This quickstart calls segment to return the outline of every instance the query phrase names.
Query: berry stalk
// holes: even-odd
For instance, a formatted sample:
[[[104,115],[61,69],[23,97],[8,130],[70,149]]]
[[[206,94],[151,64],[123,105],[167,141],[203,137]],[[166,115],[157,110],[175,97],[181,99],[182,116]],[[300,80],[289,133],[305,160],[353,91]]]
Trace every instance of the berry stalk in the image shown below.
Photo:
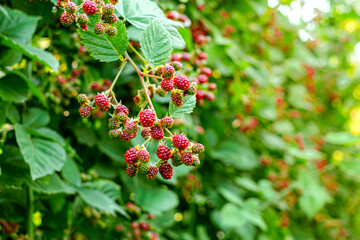
[[[129,43],[128,44],[128,45],[133,52],[143,61],[145,65],[147,65],[147,61],[140,55],[142,54],[139,54],[137,50]]]
[[[108,93],[111,93],[113,88],[115,85],[119,77],[125,66],[127,62],[126,58],[125,61],[123,61],[117,74],[110,87],[108,90]]]

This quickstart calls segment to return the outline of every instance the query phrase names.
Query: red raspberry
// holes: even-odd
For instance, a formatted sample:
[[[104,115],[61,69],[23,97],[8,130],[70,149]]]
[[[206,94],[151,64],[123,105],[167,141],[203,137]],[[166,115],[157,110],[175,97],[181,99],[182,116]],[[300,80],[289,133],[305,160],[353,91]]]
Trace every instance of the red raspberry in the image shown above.
[[[197,78],[200,84],[202,84],[208,82],[208,77],[204,74],[200,74]]]
[[[170,164],[166,162],[167,163],[163,163],[159,168],[159,171],[161,175],[164,179],[171,179],[173,174],[173,168]]]
[[[200,91],[197,91],[196,96],[197,100],[201,100],[202,99],[206,96],[206,92],[202,90],[198,90]]]
[[[92,15],[96,13],[97,11],[97,7],[96,3],[90,0],[86,0],[88,1],[85,1],[83,5],[83,9],[84,13],[89,14],[87,15]]]
[[[73,24],[74,20],[75,20],[76,16],[75,14],[71,14],[65,11],[64,11],[61,16],[60,18],[60,22],[65,26],[69,26],[69,25]]]
[[[151,132],[150,128],[144,128],[141,133],[142,137],[145,139],[147,139],[151,137]]]
[[[100,35],[100,34],[104,34],[106,30],[106,27],[104,23],[97,23],[94,28],[94,33]]]
[[[78,97],[78,102],[81,104],[86,103],[88,100],[88,98],[86,94],[79,94]]]
[[[175,135],[172,140],[174,147],[179,148],[177,149],[183,150],[188,147],[189,143],[189,140],[184,135],[180,134],[179,135]]]
[[[91,115],[93,108],[90,106],[87,105],[80,107],[80,111],[79,109],[81,117],[86,118],[87,118]]]
[[[138,160],[142,162],[149,162],[150,158],[150,153],[145,149],[141,149],[143,150],[138,151],[137,156],[138,156]]]
[[[171,158],[171,151],[169,147],[168,149],[168,147],[164,145],[160,145],[157,150],[157,152],[156,152],[158,157],[163,160],[167,160]]]
[[[72,3],[71,1],[67,3],[65,7],[65,10],[71,14],[75,13],[77,10],[77,6],[73,1]]]
[[[138,223],[136,222],[132,222],[131,224],[131,228],[136,229],[139,227]]]
[[[61,0],[57,0],[57,6],[61,8],[64,8],[66,3],[67,3],[67,1]]]
[[[178,89],[185,90],[187,90],[189,88],[190,84],[190,82],[188,78],[182,75],[179,75],[174,78],[174,83]]]
[[[193,158],[190,152],[185,152],[181,153],[181,160],[184,165],[191,166],[193,163]]]
[[[175,11],[171,11],[165,16],[168,18],[173,20],[177,20],[179,16],[179,14]]]
[[[171,95],[171,99],[174,105],[179,107],[179,106],[183,105],[183,98],[180,93],[174,92],[172,92]]]
[[[111,4],[106,4],[102,9],[103,13],[107,15],[110,15],[114,13],[114,9],[115,10],[113,5]]]
[[[164,128],[171,128],[173,126],[174,122],[173,118],[168,116],[163,117],[160,121],[160,125]]]
[[[199,52],[198,58],[203,60],[207,59],[207,54],[205,52],[201,52],[200,54]],[[205,41],[206,43],[206,38]]]
[[[171,61],[179,61],[177,62],[181,61],[181,55],[177,53],[174,53],[171,57]]]
[[[185,61],[190,61],[191,60],[191,56],[190,53],[184,52],[182,55],[182,60]]]
[[[169,64],[176,70],[174,71],[180,71],[181,70],[183,66],[182,65],[179,61],[174,61]]]
[[[79,69],[73,69],[71,72],[72,75],[75,76],[75,77],[80,75],[81,73]]]
[[[166,65],[163,69],[163,78],[172,78],[175,73],[175,71],[174,67],[170,66],[171,65]]]
[[[96,91],[100,91],[101,89],[101,87],[99,83],[97,82],[92,82],[90,86],[91,90]]]
[[[128,164],[126,170],[127,175],[130,177],[132,177],[136,176],[137,172],[138,172],[138,168],[135,166],[131,164]]]
[[[206,96],[206,100],[207,99],[210,101],[214,101],[215,99],[215,97],[214,93],[210,92],[207,92],[205,98]]]
[[[174,83],[172,79],[164,79],[162,80],[160,85],[163,90],[169,92],[167,91],[171,91],[174,87]]]
[[[155,113],[149,109],[145,109],[140,112],[140,122],[143,127],[149,127],[153,125],[155,121]]]
[[[109,80],[104,80],[103,84],[102,85],[102,89],[105,90],[109,89],[110,85],[111,87],[112,82]]]
[[[117,16],[114,14],[108,15],[104,14],[103,16],[102,14],[102,19],[104,23],[113,24],[117,22],[118,20]]]
[[[213,91],[216,90],[217,86],[217,84],[215,83],[209,83],[208,88],[209,91]]]
[[[106,33],[111,37],[115,36],[116,34],[117,36],[117,31],[116,27],[114,27],[110,26],[107,30]]]
[[[130,149],[126,151],[124,157],[125,155],[125,158],[126,162],[130,164],[134,164],[138,159],[138,150],[135,148],[130,148]]]
[[[213,73],[211,69],[207,67],[202,67],[201,70],[201,74],[204,74],[208,76],[209,77],[211,77]]]
[[[152,165],[151,167],[150,165],[149,171],[147,173],[147,178],[150,179],[155,179],[156,175],[157,175],[158,171],[157,167]]]
[[[164,135],[164,133],[161,127],[159,126],[155,126],[151,127],[151,137],[156,140],[160,140],[163,139]]]
[[[144,231],[148,231],[149,229],[149,224],[145,222],[140,222],[140,228]]]
[[[135,136],[132,134],[127,133],[124,129],[122,132],[122,136],[121,139],[125,141],[129,141]]]
[[[66,83],[66,79],[65,78],[61,76],[57,76],[56,79],[59,84],[62,85]]]
[[[117,114],[119,114],[123,112],[127,116],[129,115],[129,111],[127,107],[124,105],[123,105],[120,103],[116,108],[116,110],[115,110]]]
[[[126,132],[130,134],[133,134],[137,132],[138,128],[137,122],[135,121],[130,121],[126,122],[124,127]]]
[[[205,149],[203,145],[199,143],[196,143],[192,145],[192,152],[195,153],[202,153],[206,150]]]
[[[95,105],[98,106],[101,111],[107,111],[110,107],[110,103],[107,97],[103,94],[98,94],[95,98]]]

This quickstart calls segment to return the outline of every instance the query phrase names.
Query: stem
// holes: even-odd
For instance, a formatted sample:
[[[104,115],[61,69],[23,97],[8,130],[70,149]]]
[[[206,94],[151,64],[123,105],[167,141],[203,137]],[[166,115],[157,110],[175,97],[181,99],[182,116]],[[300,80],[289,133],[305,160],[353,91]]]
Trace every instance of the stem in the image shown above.
[[[27,232],[30,238],[30,240],[33,240],[34,238],[34,233],[33,224],[32,217],[33,219],[34,203],[34,199],[33,192],[30,186],[28,186],[27,189],[27,205],[28,209],[26,222]]]
[[[107,91],[109,92],[107,93],[111,93],[113,88],[115,85],[119,77],[125,66],[127,62],[128,61],[124,61],[124,63],[123,61],[118,72],[110,87]]]
[[[157,76],[153,75],[149,75],[145,74],[144,76],[153,78],[162,79],[162,77]]]
[[[173,136],[173,135],[169,129],[167,128],[164,129],[169,133],[172,138]]]
[[[129,42],[128,45],[133,52],[143,61],[146,66],[147,62],[137,51]]]

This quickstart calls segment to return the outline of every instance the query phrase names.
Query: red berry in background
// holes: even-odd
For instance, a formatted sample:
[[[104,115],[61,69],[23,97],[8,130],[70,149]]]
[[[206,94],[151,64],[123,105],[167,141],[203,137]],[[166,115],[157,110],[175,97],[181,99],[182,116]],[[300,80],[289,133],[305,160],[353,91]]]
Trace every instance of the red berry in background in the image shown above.
[[[182,57],[181,58],[181,54],[175,53],[173,55],[172,53],[171,60],[172,61],[181,61]]]
[[[64,11],[61,16],[60,18],[60,22],[65,26],[69,26],[69,25],[73,24],[76,17],[76,15],[75,14],[71,14],[65,11]]]
[[[181,57],[182,61],[190,61],[191,59],[191,55],[192,54],[185,52],[181,54],[183,55]]]
[[[174,87],[174,83],[172,79],[165,79],[163,80],[162,80],[160,85],[163,90],[167,92],[172,90]]]
[[[189,87],[190,86],[190,82],[188,78],[182,75],[179,75],[174,78],[174,83],[177,88],[183,90],[187,90]]]
[[[208,77],[204,74],[200,74],[197,78],[200,84],[203,84],[208,82]]]
[[[107,111],[110,107],[110,103],[107,97],[103,94],[98,94],[95,98],[95,105],[98,106],[101,111]]]
[[[171,179],[173,175],[173,167],[168,163],[167,162],[163,163],[159,168],[159,171],[161,175],[164,179]]]
[[[93,108],[90,106],[86,105],[79,108],[81,109],[79,110],[81,117],[86,118],[87,118],[91,115]]]
[[[186,15],[182,14],[181,14],[178,20],[182,22],[186,22],[190,20],[189,19]]]
[[[125,161],[130,164],[134,164],[138,159],[138,150],[135,148],[130,148],[130,149],[126,151],[124,157],[125,155]]]
[[[66,79],[65,78],[61,76],[57,76],[56,79],[59,84],[61,84],[61,85],[66,83]]]
[[[197,100],[201,100],[201,99],[205,98],[206,94],[206,92],[202,90],[198,90],[200,91],[197,91],[196,96]]]
[[[175,72],[175,71],[174,67],[170,66],[171,65],[166,65],[163,69],[163,78],[172,78]]]
[[[208,88],[209,91],[213,91],[216,90],[217,86],[217,84],[215,83],[209,83]]]
[[[140,228],[144,231],[148,231],[149,229],[149,224],[145,222],[140,222]]]
[[[148,213],[147,216],[148,219],[154,219],[154,217],[155,217],[153,213]]]
[[[129,111],[127,107],[124,105],[120,103],[119,104],[116,108],[115,111],[117,114],[124,113],[125,113],[126,117],[127,116],[129,115]]]
[[[81,72],[80,73],[79,69],[73,69],[71,72],[72,75],[75,76],[79,76]]]
[[[102,90],[106,91],[104,90],[107,90],[111,85],[113,83],[109,80],[104,80],[104,81],[102,85]]]
[[[96,13],[97,11],[97,7],[96,3],[90,0],[88,0],[83,3],[83,9],[84,13],[89,14],[87,15],[92,15]]]
[[[198,10],[201,11],[205,9],[205,4],[201,4],[197,5]]]
[[[136,229],[139,227],[138,223],[134,222],[131,223],[131,228]]]
[[[90,86],[91,90],[96,91],[100,91],[101,89],[101,87],[99,83],[97,82],[92,82]]]
[[[174,119],[172,117],[166,116],[164,117],[160,120],[160,125],[164,128],[172,128],[172,127],[174,123]]]
[[[106,30],[106,27],[104,23],[97,23],[94,28],[94,33],[100,35],[100,34],[104,34]]]
[[[163,129],[159,126],[154,126],[152,127],[151,128],[151,137],[156,140],[160,140],[163,139],[164,135]]]
[[[191,153],[189,152],[185,152],[181,153],[181,160],[183,164],[187,166],[191,166],[193,163],[193,158]]]
[[[145,139],[147,139],[151,137],[151,132],[150,128],[144,128],[141,133],[142,137]]]
[[[168,18],[173,20],[177,20],[179,16],[179,14],[175,11],[171,11],[165,16]]]
[[[211,77],[213,73],[211,69],[207,67],[202,67],[200,71],[201,74],[204,74],[208,76],[209,77]]]
[[[132,177],[136,176],[137,172],[138,172],[138,168],[135,166],[131,164],[128,164],[126,170],[127,175],[130,177]]]
[[[167,160],[171,158],[171,151],[169,147],[168,149],[168,147],[164,145],[160,145],[158,148],[156,153],[157,153],[158,158],[162,159],[163,160]]]
[[[198,57],[199,59],[206,60],[207,58],[207,54],[204,52],[200,52],[202,53],[199,53]]]
[[[137,156],[138,156],[138,160],[142,162],[149,162],[150,158],[150,153],[145,149],[141,149],[143,150],[138,151]]]
[[[140,122],[143,127],[149,127],[153,125],[155,121],[155,113],[149,109],[145,109],[140,112]]]
[[[150,165],[149,171],[147,173],[147,178],[150,179],[155,179],[156,175],[157,175],[158,171],[157,167],[152,165],[151,167]]]
[[[183,105],[183,98],[181,94],[177,92],[172,92],[171,95],[171,99],[174,105],[179,107],[179,106]]]
[[[215,100],[215,96],[214,93],[210,92],[207,92],[206,95],[206,99],[210,101],[214,101]]]
[[[178,135],[173,136],[172,140],[174,147],[179,148],[177,149],[183,150],[188,147],[189,143],[189,140],[184,135],[180,134]]]
[[[72,76],[70,76],[68,80],[70,82],[75,82],[77,80],[76,77]]]

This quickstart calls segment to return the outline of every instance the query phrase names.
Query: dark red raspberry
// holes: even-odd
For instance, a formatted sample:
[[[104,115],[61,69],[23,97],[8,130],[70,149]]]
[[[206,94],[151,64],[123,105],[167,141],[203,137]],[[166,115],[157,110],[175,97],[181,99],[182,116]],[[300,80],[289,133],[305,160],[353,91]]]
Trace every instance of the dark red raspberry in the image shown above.
[[[182,75],[179,75],[174,78],[174,83],[177,88],[183,90],[187,90],[189,87],[190,86],[190,82],[188,78]]]
[[[81,73],[79,69],[73,69],[71,72],[72,75],[76,77],[80,75]]]
[[[110,26],[107,30],[106,33],[111,37],[115,36],[116,34],[117,36],[117,31],[116,27],[114,27]]]
[[[173,168],[170,164],[166,162],[167,163],[163,163],[159,168],[159,171],[161,175],[164,179],[171,179],[173,174]]]
[[[207,67],[202,67],[201,70],[201,74],[204,74],[208,76],[209,77],[211,77],[213,73],[211,69]]]
[[[176,151],[172,154],[172,165],[176,167],[182,165],[181,156],[180,152]]]
[[[153,125],[155,121],[155,113],[149,109],[145,109],[140,112],[140,122],[143,127],[149,127]]]
[[[204,60],[208,59],[207,58],[207,54],[205,52],[201,52],[200,54],[199,52],[198,58]]]
[[[61,16],[60,19],[61,23],[65,26],[69,26],[69,25],[73,24],[74,20],[75,20],[76,16],[75,14],[71,14],[65,11],[64,11]]]
[[[164,135],[163,129],[159,126],[154,126],[152,127],[151,128],[151,137],[156,140],[160,140],[163,139]]]
[[[106,30],[106,27],[104,23],[97,23],[94,28],[94,33],[100,35],[100,34],[104,34]]]
[[[102,9],[103,13],[107,15],[110,15],[114,13],[114,9],[115,10],[113,5],[111,4],[106,4]]]
[[[145,139],[149,139],[151,136],[151,132],[150,128],[144,128],[141,133],[142,137]]]
[[[163,90],[169,92],[167,91],[171,91],[174,87],[174,83],[172,79],[164,79],[162,80],[160,85]]]
[[[175,73],[175,71],[174,67],[170,66],[171,65],[166,65],[163,69],[163,78],[172,78]]]
[[[203,153],[205,150],[204,146],[202,144],[198,143],[194,143],[192,146],[192,152],[195,153]]]
[[[185,92],[186,94],[191,95],[195,95],[197,91],[197,84],[196,82],[192,82],[190,86]]]
[[[66,4],[65,9],[65,10],[71,14],[75,13],[77,10],[77,5],[73,2],[70,1]]]
[[[99,83],[97,82],[92,82],[90,85],[91,90],[96,91],[100,91],[101,89],[101,87]]]
[[[191,153],[189,152],[184,152],[182,153],[181,154],[181,160],[184,165],[191,166],[193,163],[193,158]]]
[[[124,127],[126,132],[130,134],[135,134],[133,133],[137,132],[138,128],[137,122],[135,121],[129,121],[127,122],[126,122]]]
[[[103,22],[105,23],[112,24],[116,23],[118,19],[116,15],[114,14],[108,15],[104,14],[102,17]]]
[[[85,14],[80,14],[77,20],[77,22],[81,25],[85,25],[90,21],[87,15],[84,13]]]
[[[172,92],[171,95],[171,99],[174,105],[179,107],[179,106],[183,105],[183,98],[181,94],[177,92]]]
[[[174,123],[174,121],[172,117],[166,116],[164,117],[160,120],[160,125],[164,128],[172,128],[172,127]]]
[[[182,70],[182,66],[183,67],[181,63],[178,61],[174,61],[169,64],[176,70],[174,71],[178,71]]]
[[[142,162],[140,165],[139,169],[141,173],[146,173],[148,172],[150,168],[150,164],[147,162]]]
[[[167,91],[165,91],[160,85],[156,91],[157,94],[161,97],[165,97],[167,95]]]
[[[124,130],[122,131],[122,135],[121,139],[125,141],[130,141],[133,137],[134,136],[128,133]]]
[[[138,172],[138,168],[135,166],[131,164],[127,164],[126,172],[129,177],[133,177],[136,176],[137,172]]]
[[[121,112],[125,113],[126,117],[127,116],[129,115],[129,111],[127,107],[124,105],[123,105],[120,103],[116,108],[116,110],[115,110],[117,114],[120,114]]]
[[[182,55],[182,61],[190,61],[191,60],[191,56],[190,53],[184,52]]]
[[[158,172],[158,170],[156,166],[151,165],[148,172],[147,173],[147,178],[150,179],[155,179],[156,176]]]
[[[95,98],[95,105],[98,106],[101,111],[107,111],[110,107],[110,103],[107,97],[103,94],[98,94]]]
[[[77,100],[78,98],[78,102],[81,104],[83,104],[87,102],[88,100],[88,98],[86,94],[79,94]]]
[[[85,1],[83,5],[83,9],[84,13],[89,14],[87,15],[92,15],[96,13],[97,11],[97,7],[96,3],[90,0],[86,0],[88,1]]]
[[[91,115],[93,108],[90,106],[86,105],[79,108],[81,109],[79,110],[81,117],[86,118],[87,118]]]
[[[184,135],[181,134],[173,136],[172,142],[173,142],[174,147],[179,148],[177,149],[183,150],[188,147],[189,143],[189,140]]]
[[[199,166],[200,164],[200,160],[198,156],[193,156],[193,162],[192,166]]]
[[[204,83],[208,82],[208,77],[204,74],[200,74],[197,78],[200,84],[204,84]]]
[[[104,91],[108,89],[109,89],[110,85],[111,87],[112,82],[109,80],[104,80],[103,85],[102,83],[102,88]]]
[[[113,129],[109,131],[109,136],[114,139],[117,139],[122,137],[122,131],[119,129]]]
[[[124,157],[125,155],[125,161],[130,164],[134,164],[138,159],[138,154],[137,156],[138,150],[135,148],[130,148],[130,149],[126,151]]]
[[[206,96],[206,99],[210,101],[214,101],[215,100],[215,96],[214,93],[210,92],[207,92],[205,98]]]
[[[168,19],[177,20],[179,16],[178,12],[174,11],[169,11],[171,12],[168,12],[166,16]]]
[[[140,228],[144,231],[148,231],[149,229],[149,224],[145,222],[140,222]]]
[[[171,61],[179,61],[177,62],[181,61],[181,55],[177,53],[174,53],[171,57]]]
[[[137,156],[138,154],[138,160],[142,162],[149,162],[150,158],[150,153],[145,149],[141,149],[143,150],[138,151]]]
[[[158,157],[163,160],[167,160],[171,158],[171,151],[169,147],[168,149],[168,147],[164,145],[160,145],[157,150],[157,152],[156,152]]]
[[[209,91],[213,91],[216,90],[217,86],[217,84],[215,83],[209,83],[208,88]]]
[[[200,90],[196,92],[196,96],[197,100],[201,100],[202,99],[206,96],[206,92],[202,90]]]

